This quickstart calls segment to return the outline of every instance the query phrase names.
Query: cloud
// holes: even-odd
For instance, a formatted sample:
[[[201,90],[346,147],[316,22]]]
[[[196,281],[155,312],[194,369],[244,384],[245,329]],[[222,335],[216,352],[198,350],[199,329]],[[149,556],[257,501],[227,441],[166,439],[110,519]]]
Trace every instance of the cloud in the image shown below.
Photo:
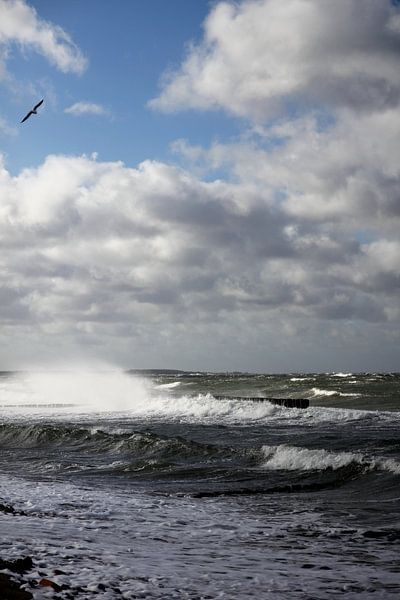
[[[204,24],[204,36],[200,43],[191,47],[186,58],[179,69],[163,76],[161,95],[150,102],[151,107],[168,112],[183,109],[222,109],[234,115],[258,122],[302,106],[319,106],[359,110],[398,107],[400,96],[400,73],[398,66],[400,47],[399,9],[388,0],[348,0],[336,3],[313,0],[248,0],[240,3],[220,2],[212,9]]]
[[[285,120],[263,129],[263,135],[234,143],[214,143],[209,148],[193,147],[187,141],[179,140],[172,146],[190,165],[199,166],[203,169],[225,169],[243,183],[268,190],[287,214],[293,218],[329,224],[336,223],[354,230],[371,228],[378,235],[383,235],[399,227],[400,213],[400,169],[397,157],[400,150],[400,123],[397,109],[386,109],[379,112],[354,114],[346,112],[328,127],[321,128],[318,118],[313,115],[290,121]]]
[[[180,70],[172,75],[153,105],[168,111],[180,108],[220,108],[251,122],[235,142],[214,142],[207,148],[179,139],[172,147],[186,168],[147,159],[134,168],[119,162],[101,162],[94,157],[50,155],[39,165],[13,176],[0,164],[0,338],[4,354],[12,349],[22,358],[26,348],[36,348],[38,356],[65,351],[74,345],[92,349],[95,355],[131,366],[155,366],[274,370],[319,369],[379,369],[377,347],[382,357],[381,368],[395,368],[398,362],[400,262],[398,235],[400,215],[400,128],[398,116],[399,71],[393,57],[398,55],[398,10],[392,3],[352,0],[334,4],[310,0],[250,0],[240,3],[218,2],[206,20],[204,40],[191,49]],[[72,114],[104,114],[102,106],[79,102],[66,109]]]
[[[85,102],[76,102],[69,107],[65,109],[65,113],[71,114],[75,116],[80,116],[88,114],[89,115],[104,116],[109,115],[109,111],[107,111],[104,107],[100,105],[95,103]]]
[[[400,245],[389,238],[367,243],[358,242],[352,230],[309,221],[274,202],[270,190],[250,186],[241,182],[203,181],[181,169],[157,161],[145,161],[135,169],[118,162],[102,162],[83,156],[53,155],[37,168],[24,170],[13,178],[3,165],[0,177],[0,231],[2,243],[2,263],[0,316],[5,327],[2,333],[16,339],[22,335],[44,340],[56,335],[64,341],[113,348],[113,353],[131,343],[140,352],[151,353],[156,340],[163,340],[165,350],[174,342],[177,355],[184,356],[189,338],[204,344],[204,360],[211,342],[233,344],[232,330],[235,338],[244,336],[237,349],[253,344],[260,349],[265,346],[265,336],[271,336],[271,352],[279,336],[279,328],[298,332],[307,322],[309,331],[316,331],[317,323],[326,330],[334,323],[363,322],[366,328],[378,323],[391,334],[400,317],[398,303]]]
[[[87,68],[87,60],[66,32],[60,27],[39,18],[35,9],[27,4],[24,0],[0,0],[0,49],[1,53],[0,70],[0,78],[5,76],[5,65],[8,55],[8,49],[11,44],[16,44],[24,49],[29,49],[39,53],[60,70],[64,72],[82,73]]]

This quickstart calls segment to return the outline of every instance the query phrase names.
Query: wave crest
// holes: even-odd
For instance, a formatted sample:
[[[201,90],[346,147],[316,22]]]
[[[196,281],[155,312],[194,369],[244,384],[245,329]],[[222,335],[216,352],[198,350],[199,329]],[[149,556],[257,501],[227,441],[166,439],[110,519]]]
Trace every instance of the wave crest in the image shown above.
[[[345,397],[357,397],[361,396],[361,394],[355,393],[349,393],[341,392],[337,390],[328,390],[315,387],[311,388],[311,392],[314,396],[315,397],[328,397],[332,396]]]
[[[263,455],[264,460],[262,467],[273,470],[306,471],[337,470],[352,464],[365,468],[366,471],[381,470],[388,471],[396,475],[400,475],[400,463],[392,459],[386,459],[382,458],[370,459],[359,453],[345,452],[333,452],[322,449],[311,449],[292,446],[286,444],[277,446],[263,446],[261,450]]]

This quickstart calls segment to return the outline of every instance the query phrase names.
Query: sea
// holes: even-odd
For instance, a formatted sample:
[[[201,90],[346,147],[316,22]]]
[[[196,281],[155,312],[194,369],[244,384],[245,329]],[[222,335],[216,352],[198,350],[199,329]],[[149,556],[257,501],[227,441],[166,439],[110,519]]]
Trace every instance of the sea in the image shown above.
[[[400,373],[303,373],[281,374],[217,373],[159,370],[126,372],[116,369],[93,369],[0,373],[0,559],[9,561],[29,556],[33,565],[26,573],[13,575],[35,600],[56,599],[224,599],[318,600],[334,598],[368,600],[400,598]],[[309,398],[310,408],[287,408],[264,401],[245,400],[255,398]],[[38,584],[42,578],[54,583],[56,588]]]

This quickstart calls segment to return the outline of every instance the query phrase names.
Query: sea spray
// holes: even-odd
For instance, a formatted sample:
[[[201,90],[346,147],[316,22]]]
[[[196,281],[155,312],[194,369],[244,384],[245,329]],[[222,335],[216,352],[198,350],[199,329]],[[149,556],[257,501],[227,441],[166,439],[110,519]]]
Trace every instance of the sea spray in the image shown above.
[[[67,414],[72,420],[76,415],[80,418],[103,414],[106,419],[109,413],[126,412],[132,417],[147,419],[155,419],[166,418],[172,420],[198,421],[221,420],[230,422],[255,421],[268,418],[276,413],[278,409],[267,402],[257,405],[250,401],[230,400],[217,400],[210,394],[171,396],[170,392],[178,387],[175,382],[171,384],[158,384],[148,379],[118,370],[80,370],[37,371],[20,374],[8,381],[7,389],[3,392],[0,407],[4,414],[10,412],[23,416],[32,413],[43,416],[50,415],[55,418]]]
[[[120,370],[82,370],[39,371],[18,374],[5,393],[3,390],[1,405],[16,408],[36,408],[48,413],[57,408],[67,407],[69,409],[74,408],[84,412],[124,411],[136,406],[145,405],[149,398],[151,386],[150,382],[137,376],[133,377]]]

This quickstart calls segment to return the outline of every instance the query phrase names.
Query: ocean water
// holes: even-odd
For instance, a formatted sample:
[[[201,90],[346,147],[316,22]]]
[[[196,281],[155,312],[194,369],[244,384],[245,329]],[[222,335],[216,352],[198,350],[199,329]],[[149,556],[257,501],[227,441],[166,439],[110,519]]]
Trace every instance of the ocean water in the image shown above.
[[[29,555],[33,560],[32,570],[19,578],[36,600],[47,598],[162,599],[302,599],[355,598],[360,599],[400,598],[400,374],[318,374],[256,375],[237,373],[188,373],[176,371],[127,372],[105,371],[8,373],[0,374],[0,506],[0,558],[9,560]],[[242,400],[238,397],[310,398],[309,409],[288,409],[268,403]],[[43,576],[64,587],[59,593],[33,584]]]

